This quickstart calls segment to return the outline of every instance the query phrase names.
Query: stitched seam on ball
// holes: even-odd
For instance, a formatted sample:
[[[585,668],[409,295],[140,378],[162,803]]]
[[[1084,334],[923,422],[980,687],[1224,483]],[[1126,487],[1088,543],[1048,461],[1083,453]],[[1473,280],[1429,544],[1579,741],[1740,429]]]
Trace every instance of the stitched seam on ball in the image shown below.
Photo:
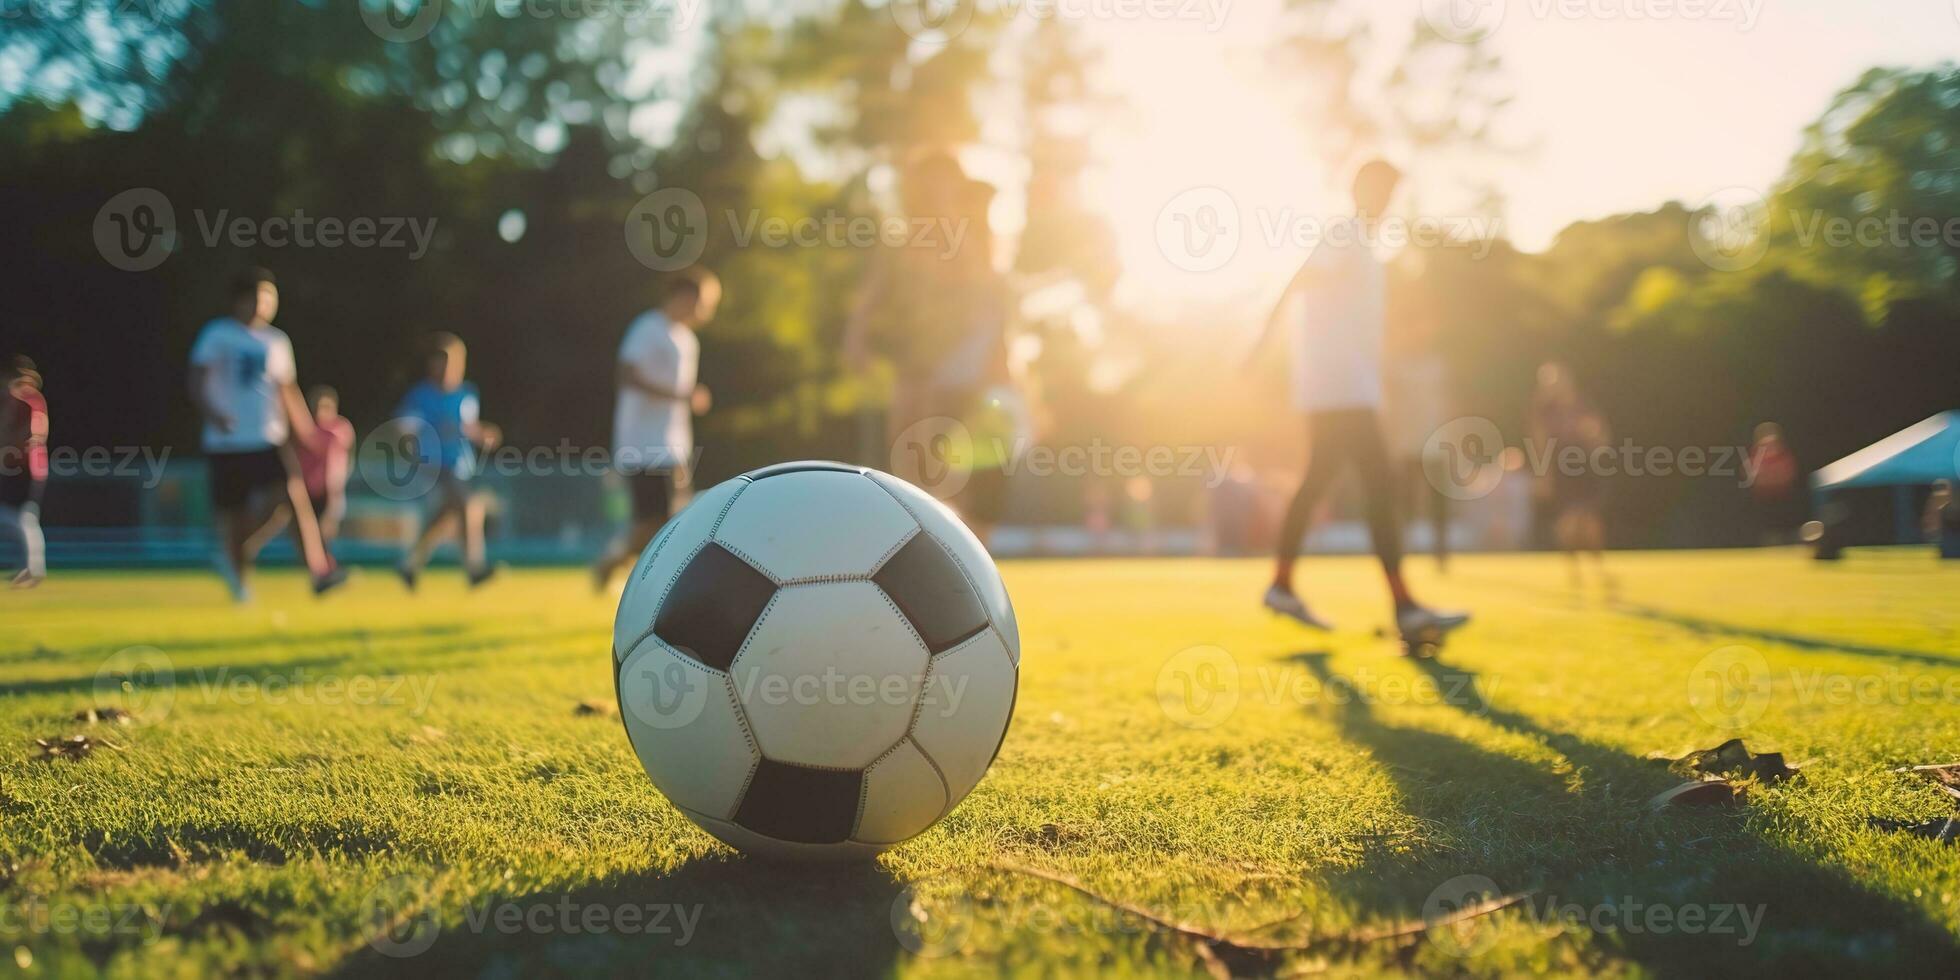
[[[942,790],[942,807],[934,822],[944,818],[957,803],[953,798],[949,781],[942,769],[923,744],[916,739],[908,736],[921,756],[925,759],[939,780]]]
[[[959,557],[935,536],[928,533],[926,537],[941,549],[960,571],[967,584],[970,591],[977,599],[981,599],[984,594],[977,586],[971,574]],[[924,523],[910,506],[888,487],[871,477],[873,483],[878,485],[907,512],[924,532]],[[982,599],[981,604],[989,626],[996,626],[991,609],[985,608],[988,604]]]
[[[892,612],[895,617],[919,643],[921,648],[928,654],[928,664],[932,658],[931,647],[889,595],[882,587],[873,582],[874,587],[880,597]]]
[[[729,510],[749,484],[745,483],[734,491],[717,516],[709,532],[684,561],[680,563],[662,588],[653,606],[656,611],[635,641],[635,646],[654,633],[658,610],[664,603],[678,579],[709,543],[714,543],[714,535]],[[654,562],[648,561],[642,576],[651,572]]]
[[[715,544],[732,554],[770,581],[773,585],[780,586],[784,584],[760,562],[739,548],[725,541],[713,540]]]
[[[868,576],[855,573],[834,573],[819,575],[803,576],[782,580],[778,587],[785,588],[803,585],[828,584],[832,583],[866,581]]]
[[[925,533],[923,527],[919,525],[914,517],[914,527],[875,561],[867,577],[875,577],[892,558],[918,535]]]
[[[971,646],[978,640],[992,632],[992,625],[988,625],[977,630],[957,644],[931,657],[936,662],[939,658],[949,656]],[[1005,646],[1004,639],[1001,645]]]
[[[781,593],[780,589],[771,595],[764,608],[758,615],[744,639],[735,656],[730,660],[729,669],[729,676],[731,680],[731,688],[735,680],[734,671],[742,656],[750,647],[761,626],[766,620],[777,603]]]

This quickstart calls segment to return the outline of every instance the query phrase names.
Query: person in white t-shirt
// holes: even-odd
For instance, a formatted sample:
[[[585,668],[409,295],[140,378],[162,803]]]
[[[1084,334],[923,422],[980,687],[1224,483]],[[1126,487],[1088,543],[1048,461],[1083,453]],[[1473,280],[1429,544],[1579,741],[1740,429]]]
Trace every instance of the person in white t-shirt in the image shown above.
[[[698,267],[684,270],[669,283],[662,305],[639,316],[630,325],[618,353],[617,396],[613,436],[613,469],[628,483],[632,504],[630,529],[594,564],[594,587],[603,591],[618,568],[635,560],[672,514],[678,490],[688,484],[693,453],[692,416],[707,412],[713,403],[709,389],[698,382],[699,343],[694,329],[713,319],[721,297],[720,282],[712,273]]]
[[[316,596],[345,582],[345,574],[325,551],[290,442],[294,426],[308,434],[313,423],[297,386],[295,359],[289,337],[270,323],[278,310],[278,290],[273,276],[257,268],[233,280],[231,314],[213,319],[202,328],[190,352],[189,392],[204,421],[202,447],[208,462],[215,524],[221,546],[215,562],[236,601],[250,600],[249,578],[259,545],[289,518],[299,551],[309,571]]]
[[[1401,175],[1386,161],[1375,160],[1361,166],[1353,181],[1354,217],[1332,224],[1281,295],[1249,360],[1256,358],[1283,321],[1293,299],[1299,296],[1301,311],[1290,323],[1294,408],[1305,415],[1310,456],[1304,478],[1287,512],[1278,540],[1275,576],[1262,601],[1268,609],[1315,629],[1331,629],[1293,592],[1292,570],[1315,508],[1327,490],[1352,465],[1365,484],[1371,537],[1393,597],[1396,624],[1405,637],[1455,628],[1469,621],[1466,614],[1437,612],[1423,607],[1412,598],[1401,571],[1402,548],[1395,479],[1383,438],[1380,416],[1383,393],[1383,349],[1386,313],[1386,271],[1373,249],[1381,221]]]

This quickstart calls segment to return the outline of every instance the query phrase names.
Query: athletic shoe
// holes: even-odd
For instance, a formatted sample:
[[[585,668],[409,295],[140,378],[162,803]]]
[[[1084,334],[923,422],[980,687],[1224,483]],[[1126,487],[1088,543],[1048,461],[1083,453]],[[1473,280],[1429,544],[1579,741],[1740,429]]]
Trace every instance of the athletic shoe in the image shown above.
[[[12,579],[11,587],[18,590],[23,590],[35,588],[45,580],[46,576],[35,572],[31,569],[23,569]]]
[[[408,591],[412,593],[416,591],[418,579],[418,571],[406,564],[396,566],[396,573]]]
[[[344,568],[337,566],[326,573],[313,579],[312,586],[315,597],[322,596],[346,583],[348,579],[348,571]]]
[[[1308,628],[1324,631],[1332,631],[1332,625],[1316,616],[1311,612],[1304,602],[1291,592],[1277,585],[1272,585],[1265,593],[1262,602],[1266,608],[1276,614],[1293,620]]]
[[[1428,634],[1442,634],[1467,624],[1471,618],[1468,613],[1454,612],[1443,612],[1412,605],[1397,611],[1396,616],[1397,628],[1404,637]]]
[[[499,570],[499,566],[494,564],[486,564],[483,568],[466,571],[467,584],[470,589],[478,588],[496,576]]]

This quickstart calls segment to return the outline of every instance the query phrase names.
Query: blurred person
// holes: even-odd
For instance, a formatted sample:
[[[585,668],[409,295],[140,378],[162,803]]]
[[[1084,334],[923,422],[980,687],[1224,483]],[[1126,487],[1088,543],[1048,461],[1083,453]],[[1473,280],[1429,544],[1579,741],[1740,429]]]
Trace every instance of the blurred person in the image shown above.
[[[1294,409],[1304,415],[1309,454],[1306,470],[1281,525],[1274,578],[1261,600],[1267,609],[1314,629],[1332,629],[1293,590],[1292,571],[1317,506],[1343,472],[1354,467],[1363,481],[1371,538],[1391,594],[1397,629],[1406,637],[1448,631],[1469,622],[1468,614],[1430,610],[1414,599],[1401,572],[1402,546],[1398,513],[1399,494],[1381,427],[1386,290],[1386,269],[1373,250],[1374,231],[1400,180],[1400,172],[1383,160],[1372,160],[1359,168],[1352,183],[1353,216],[1331,227],[1282,292],[1247,362],[1255,361],[1286,318],[1290,301],[1298,295],[1302,308],[1291,320]]]
[[[1616,590],[1617,582],[1605,568],[1603,556],[1606,537],[1604,506],[1605,478],[1588,463],[1574,471],[1560,464],[1560,456],[1570,445],[1583,449],[1589,462],[1594,450],[1610,445],[1611,435],[1605,417],[1585,398],[1569,368],[1557,362],[1548,362],[1539,368],[1529,414],[1529,437],[1550,464],[1540,476],[1537,486],[1538,498],[1550,515],[1556,546],[1569,557],[1569,577],[1574,588],[1583,584],[1582,555],[1591,555],[1600,583],[1610,593]]]
[[[203,420],[202,447],[208,460],[213,508],[220,546],[214,562],[236,602],[250,601],[250,575],[260,546],[289,518],[298,551],[311,576],[316,596],[344,584],[346,576],[324,549],[291,442],[295,434],[301,441],[312,438],[312,421],[297,387],[296,363],[289,337],[271,324],[278,311],[279,292],[271,272],[254,268],[233,279],[230,314],[210,320],[199,333],[190,353],[189,393]]]
[[[708,413],[712,406],[711,390],[698,382],[699,341],[695,330],[713,319],[722,295],[718,277],[702,268],[684,270],[667,284],[662,305],[641,315],[629,326],[618,353],[617,394],[613,427],[614,469],[629,487],[632,511],[628,530],[593,566],[594,589],[604,592],[616,570],[635,561],[674,512],[680,491],[691,484],[693,451],[692,416]]]
[[[931,418],[957,422],[970,436],[972,456],[942,461],[963,470],[958,491],[947,500],[984,544],[1005,511],[1008,469],[1024,440],[1020,437],[1030,413],[1011,364],[1007,345],[1013,290],[993,262],[994,241],[987,215],[995,188],[967,176],[952,154],[934,150],[914,160],[900,177],[901,207],[912,222],[930,222],[935,234],[878,251],[847,321],[844,343],[845,360],[862,373],[874,351],[890,361],[894,369],[886,429],[888,451],[896,453],[912,425]]]
[[[471,589],[483,585],[496,574],[496,568],[487,562],[484,536],[485,502],[475,489],[476,450],[492,451],[502,438],[499,428],[480,420],[480,399],[476,387],[465,380],[467,349],[461,340],[451,333],[436,333],[428,340],[427,375],[406,393],[395,413],[398,418],[420,422],[433,434],[434,440],[418,440],[415,449],[418,465],[435,467],[437,506],[396,571],[407,588],[412,592],[437,545],[454,530],[461,535],[465,576]]]
[[[1448,369],[1436,342],[1441,313],[1431,284],[1423,278],[1420,255],[1410,255],[1407,264],[1412,269],[1391,292],[1386,372],[1384,420],[1395,471],[1401,482],[1407,518],[1414,518],[1419,511],[1429,519],[1433,554],[1439,573],[1447,569],[1449,554],[1449,498],[1442,489],[1447,461],[1430,454],[1429,439],[1452,419]]]
[[[14,589],[34,588],[46,579],[45,542],[39,519],[49,467],[48,455],[49,415],[41,376],[32,360],[21,355],[11,361],[4,376],[0,376],[0,528],[19,540],[22,550],[22,566],[12,579]]]
[[[1923,531],[1937,545],[1939,555],[1944,559],[1960,559],[1960,493],[1956,493],[1955,483],[1951,480],[1938,480],[1933,486],[1923,517]]]
[[[1798,464],[1785,439],[1781,427],[1773,422],[1764,422],[1755,427],[1749,461],[1749,473],[1753,475],[1750,490],[1760,525],[1760,536],[1763,544],[1788,544],[1791,530],[1801,523],[1802,505],[1797,492]]]
[[[319,524],[322,543],[330,553],[346,511],[346,487],[351,469],[351,459],[355,444],[355,431],[351,422],[339,414],[339,397],[336,389],[323,385],[311,389],[313,432],[310,438],[296,440],[296,448],[303,479],[313,511]]]

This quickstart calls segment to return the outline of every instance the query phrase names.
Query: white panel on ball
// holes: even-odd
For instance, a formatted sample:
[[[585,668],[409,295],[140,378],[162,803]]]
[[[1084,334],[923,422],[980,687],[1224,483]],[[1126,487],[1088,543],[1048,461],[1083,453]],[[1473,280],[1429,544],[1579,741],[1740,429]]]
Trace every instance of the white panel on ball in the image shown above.
[[[972,789],[989,767],[1006,729],[1014,703],[1017,672],[1000,637],[989,629],[933,659],[911,736],[944,775],[954,805]]]
[[[651,636],[636,646],[619,668],[618,691],[623,721],[646,771],[659,789],[678,805],[697,812],[724,817],[732,815],[753,767],[760,759],[741,720],[728,677],[703,667]]]
[[[785,587],[777,595],[731,667],[730,675],[763,752],[776,761],[832,769],[862,769],[904,737],[926,675],[927,650],[874,584],[858,581],[817,583]]]
[[[917,523],[889,496],[859,472],[811,471],[773,476],[755,482],[736,500],[715,539],[770,574],[779,583],[822,578],[864,577],[917,530]]]

